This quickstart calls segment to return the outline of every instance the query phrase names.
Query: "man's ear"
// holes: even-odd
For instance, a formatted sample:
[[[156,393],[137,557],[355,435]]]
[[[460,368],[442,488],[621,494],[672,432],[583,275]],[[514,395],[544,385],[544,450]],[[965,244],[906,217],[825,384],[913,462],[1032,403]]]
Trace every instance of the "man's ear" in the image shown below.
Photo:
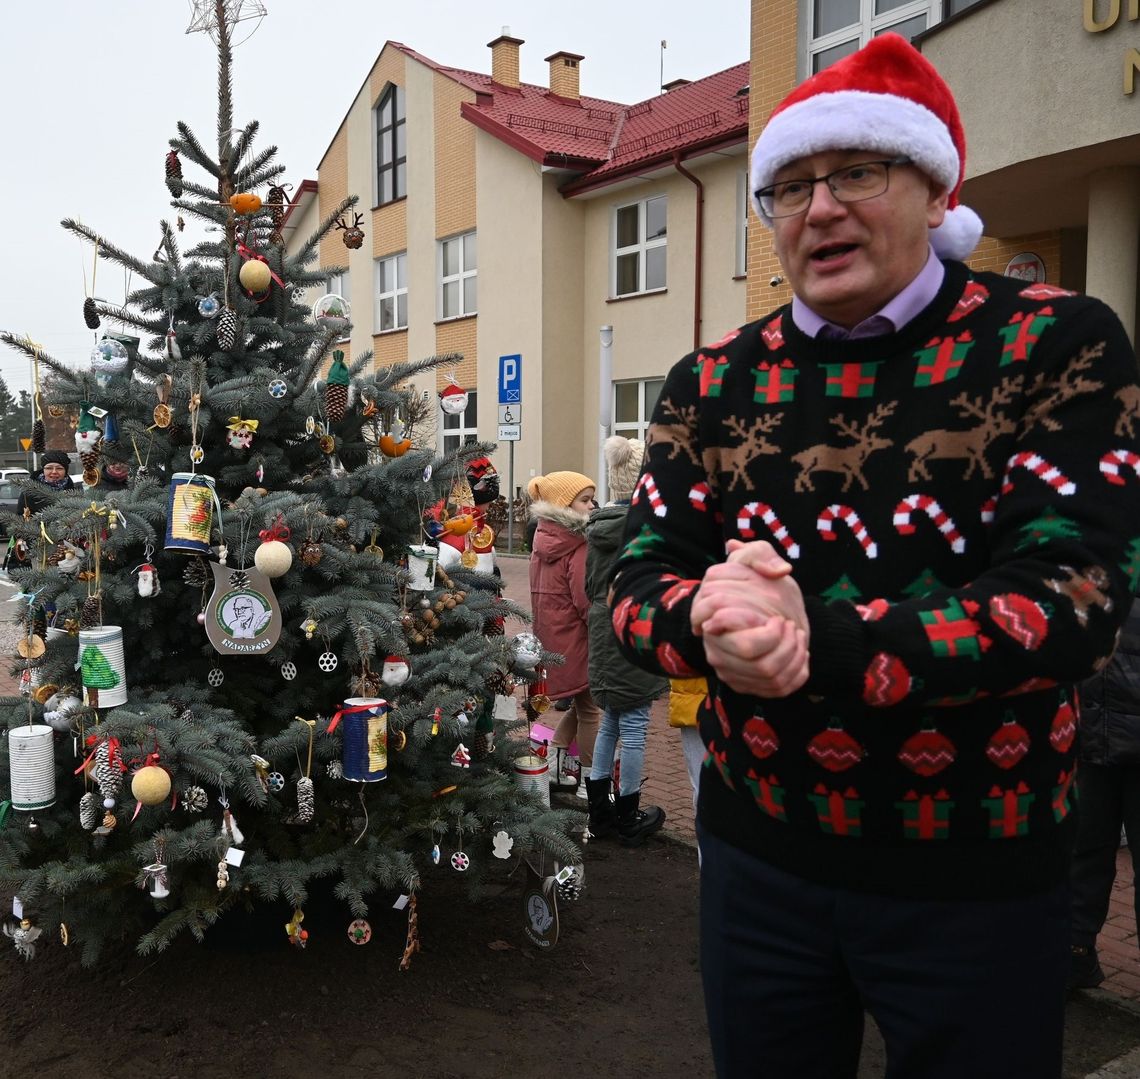
[[[936,228],[942,224],[948,208],[949,191],[934,180],[930,180],[927,213],[927,220],[928,228],[932,229]]]

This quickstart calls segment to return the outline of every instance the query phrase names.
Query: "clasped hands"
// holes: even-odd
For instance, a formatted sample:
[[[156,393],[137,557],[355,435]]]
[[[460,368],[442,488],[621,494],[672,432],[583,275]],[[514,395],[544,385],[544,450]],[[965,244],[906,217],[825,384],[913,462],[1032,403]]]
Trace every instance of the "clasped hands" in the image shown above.
[[[805,683],[809,674],[809,629],[802,594],[791,573],[792,567],[767,541],[745,542],[729,540],[727,560],[708,569],[692,605],[690,618],[694,633],[703,639],[705,655],[719,679],[738,692],[773,699],[790,695]]]

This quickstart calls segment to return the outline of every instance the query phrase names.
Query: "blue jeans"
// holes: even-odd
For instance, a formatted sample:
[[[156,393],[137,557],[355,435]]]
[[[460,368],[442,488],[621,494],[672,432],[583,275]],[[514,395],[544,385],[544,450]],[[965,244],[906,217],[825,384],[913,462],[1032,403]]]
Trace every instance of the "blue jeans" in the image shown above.
[[[590,779],[595,780],[607,778],[612,774],[616,746],[619,736],[621,743],[620,795],[637,793],[640,789],[644,764],[645,747],[651,709],[647,704],[620,712],[609,709],[603,710],[601,722],[595,744]]]

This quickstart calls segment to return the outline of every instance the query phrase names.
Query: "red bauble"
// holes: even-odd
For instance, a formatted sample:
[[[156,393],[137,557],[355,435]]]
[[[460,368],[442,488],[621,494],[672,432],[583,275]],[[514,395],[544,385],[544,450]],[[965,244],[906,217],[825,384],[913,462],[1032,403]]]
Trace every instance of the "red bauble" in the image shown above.
[[[1072,745],[1077,733],[1077,715],[1071,703],[1066,699],[1060,706],[1052,721],[1049,737],[1050,744],[1060,753],[1067,753]]]
[[[875,655],[864,674],[863,702],[875,707],[886,707],[897,704],[905,698],[911,687],[911,676],[902,660],[898,657],[884,652]]]
[[[1007,769],[1014,767],[1028,752],[1030,744],[1028,732],[1013,719],[1002,724],[991,737],[985,751],[990,760],[1000,768]]]
[[[956,759],[957,749],[950,740],[935,729],[931,728],[919,731],[907,739],[903,744],[897,756],[902,763],[916,773],[925,777],[933,776],[947,767]]]
[[[775,731],[767,721],[759,716],[755,715],[746,721],[743,727],[743,739],[754,756],[761,760],[770,756],[778,750],[780,744],[779,739]]]
[[[1044,612],[1039,605],[1026,597],[1015,593],[992,596],[990,600],[990,616],[994,623],[1009,636],[1027,650],[1034,651],[1040,647],[1048,633],[1048,622]]]
[[[852,737],[839,727],[829,727],[812,738],[807,747],[807,752],[817,764],[833,772],[841,772],[858,763],[865,754],[863,747]]]

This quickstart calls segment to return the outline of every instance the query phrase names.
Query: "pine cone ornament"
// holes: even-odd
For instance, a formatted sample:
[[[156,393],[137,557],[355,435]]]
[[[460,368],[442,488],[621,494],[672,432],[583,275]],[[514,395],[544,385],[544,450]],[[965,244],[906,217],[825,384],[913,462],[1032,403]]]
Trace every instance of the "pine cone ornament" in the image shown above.
[[[34,453],[41,454],[45,452],[46,448],[46,439],[45,426],[42,419],[36,419],[33,424],[32,429],[32,448]]]
[[[183,808],[190,813],[202,813],[208,806],[208,797],[202,787],[196,785],[187,788],[183,794],[182,800]]]
[[[231,350],[234,346],[236,340],[237,326],[237,313],[231,308],[225,307],[218,317],[216,333],[219,345],[225,351]]]
[[[344,778],[343,767],[341,761],[332,760],[326,766],[326,773],[330,779],[339,780]]]
[[[348,387],[350,378],[348,369],[344,362],[344,353],[337,349],[333,354],[333,363],[329,372],[326,384],[326,406],[329,423],[335,423],[343,419],[348,399]]]
[[[83,317],[88,328],[94,330],[100,327],[100,317],[96,308],[94,297],[87,297],[84,302],[83,307]]]
[[[97,445],[95,449],[83,452],[79,454],[84,471],[94,471],[98,469],[98,465],[101,457],[101,445]]]
[[[315,802],[313,782],[311,778],[303,777],[297,782],[297,820],[301,823],[312,823],[315,813]]]
[[[111,761],[109,742],[105,738],[97,747],[93,772],[93,777],[105,801],[109,799],[113,801],[120,792],[122,784],[122,774],[117,765]]]
[[[79,811],[81,827],[86,831],[92,831],[97,827],[102,810],[99,801],[94,793],[89,791],[82,796],[79,807]]]
[[[273,227],[273,242],[281,242],[281,236],[280,229],[284,219],[285,211],[285,206],[288,200],[284,186],[278,185],[270,185],[266,200],[266,204],[270,214]]]
[[[101,615],[99,598],[95,596],[89,596],[84,601],[81,610],[80,629],[89,629],[101,625]]]
[[[188,587],[197,588],[202,588],[209,582],[210,574],[205,562],[201,557],[195,557],[184,567],[183,578],[184,582]]]
[[[176,151],[172,150],[166,154],[165,163],[165,182],[172,196],[177,199],[183,196],[182,172],[180,159]]]

